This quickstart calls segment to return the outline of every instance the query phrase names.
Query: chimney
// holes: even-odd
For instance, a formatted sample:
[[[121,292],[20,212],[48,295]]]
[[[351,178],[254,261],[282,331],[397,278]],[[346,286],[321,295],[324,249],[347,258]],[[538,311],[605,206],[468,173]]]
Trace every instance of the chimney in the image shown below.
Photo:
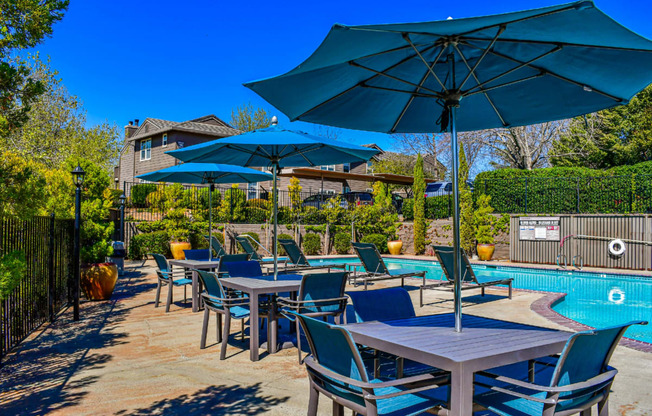
[[[135,127],[133,121],[129,121],[127,126],[124,127],[125,133],[125,139],[128,139],[133,136],[138,127],[138,120],[136,120],[136,124]]]
[[[139,119],[135,119],[135,126],[138,127],[139,125]]]

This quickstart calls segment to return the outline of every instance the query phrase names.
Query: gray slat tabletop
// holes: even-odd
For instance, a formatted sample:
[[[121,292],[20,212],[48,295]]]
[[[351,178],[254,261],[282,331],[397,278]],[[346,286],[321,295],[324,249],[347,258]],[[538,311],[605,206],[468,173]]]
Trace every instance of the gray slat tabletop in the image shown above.
[[[463,315],[461,332],[454,332],[454,314],[440,314],[390,321],[374,321],[344,325],[357,343],[419,362],[443,369],[451,372],[451,392],[450,415],[470,415],[472,411],[473,373],[502,365],[510,364],[560,352],[572,333],[500,320],[492,319],[469,315]]]

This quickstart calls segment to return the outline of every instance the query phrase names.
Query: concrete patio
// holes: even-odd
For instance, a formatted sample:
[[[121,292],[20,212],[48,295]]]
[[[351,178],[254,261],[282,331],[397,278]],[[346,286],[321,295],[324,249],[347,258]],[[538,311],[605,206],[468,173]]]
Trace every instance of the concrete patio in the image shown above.
[[[38,415],[45,414],[68,415],[252,415],[259,414],[282,415],[305,415],[308,401],[308,386],[305,369],[297,363],[296,349],[290,348],[271,356],[264,353],[258,362],[250,362],[245,343],[231,336],[226,361],[219,361],[219,345],[215,343],[215,332],[210,330],[208,348],[199,350],[202,314],[191,312],[190,303],[182,304],[183,289],[178,288],[175,294],[175,303],[167,315],[163,306],[153,308],[156,280],[151,263],[141,268],[139,263],[132,263],[128,274],[121,278],[111,301],[82,304],[80,322],[72,322],[72,310],[65,311],[55,323],[35,332],[4,360],[0,373],[0,413],[4,415]],[[652,354],[619,346],[610,363],[621,371],[614,382],[610,403],[611,414],[632,416],[652,414]],[[464,300],[465,313],[565,329],[530,310],[530,305],[544,295],[539,293],[515,291],[512,301],[505,298],[504,290],[488,290],[488,296],[467,296]],[[425,296],[426,306],[417,310],[417,314],[443,313],[452,311],[451,295],[444,292],[428,291]],[[322,399],[319,414],[331,414],[330,400]],[[418,305],[416,280],[410,290],[414,303]],[[372,287],[394,286],[397,282],[386,282]],[[239,324],[233,324],[232,331],[239,331]],[[288,324],[284,322],[282,331],[287,332]]]

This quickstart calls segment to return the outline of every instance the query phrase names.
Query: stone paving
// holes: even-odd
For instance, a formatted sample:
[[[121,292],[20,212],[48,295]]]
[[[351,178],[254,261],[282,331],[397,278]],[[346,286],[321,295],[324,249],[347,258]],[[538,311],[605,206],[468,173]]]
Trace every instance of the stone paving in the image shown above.
[[[80,322],[72,322],[72,310],[65,311],[55,322],[34,333],[4,360],[0,373],[0,415],[258,415],[305,415],[308,401],[307,379],[304,368],[298,365],[296,351],[293,347],[270,356],[264,352],[259,362],[250,363],[246,344],[234,336],[230,337],[226,360],[220,361],[214,331],[209,331],[208,348],[199,350],[202,314],[191,312],[190,303],[182,303],[183,289],[175,290],[175,303],[166,315],[163,306],[153,307],[156,282],[151,265],[140,267],[134,262],[128,275],[121,278],[111,301],[82,303]],[[619,346],[610,363],[620,370],[614,384],[610,404],[612,414],[633,416],[652,414],[652,354]],[[515,291],[512,301],[505,298],[506,290],[489,290],[486,297],[465,294],[463,312],[562,329],[559,325],[532,311],[530,306],[544,295],[539,293]],[[426,306],[416,310],[418,314],[446,313],[452,310],[451,296],[448,292],[427,291],[425,295]],[[330,401],[322,397],[318,414],[331,414]],[[414,302],[418,305],[417,281],[409,289]],[[378,288],[397,284],[391,281],[374,286]],[[233,336],[240,330],[240,324],[233,324]],[[287,333],[289,327],[284,322],[282,330]]]

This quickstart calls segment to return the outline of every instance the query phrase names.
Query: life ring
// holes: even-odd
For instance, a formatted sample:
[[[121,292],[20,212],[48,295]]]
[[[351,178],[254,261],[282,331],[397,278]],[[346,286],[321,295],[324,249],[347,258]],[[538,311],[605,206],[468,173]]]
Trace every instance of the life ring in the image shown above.
[[[608,296],[609,301],[615,304],[622,304],[625,300],[625,294],[621,289],[617,288],[612,288],[609,293]]]
[[[625,243],[620,239],[615,239],[610,241],[608,246],[609,254],[616,257],[620,257],[625,253],[626,249]]]

